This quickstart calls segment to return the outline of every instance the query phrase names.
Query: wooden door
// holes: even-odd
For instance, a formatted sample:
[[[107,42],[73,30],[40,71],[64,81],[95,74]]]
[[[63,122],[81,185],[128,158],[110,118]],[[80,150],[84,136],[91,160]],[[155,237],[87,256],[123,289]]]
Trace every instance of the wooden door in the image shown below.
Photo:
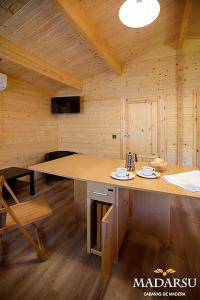
[[[159,131],[159,114],[158,101],[154,100],[150,100],[146,99],[146,100],[133,101],[132,103],[130,100],[127,104],[127,147],[126,152],[132,152],[137,153],[139,159],[143,161],[147,161],[151,160],[159,155],[158,143]]]
[[[106,214],[102,220],[102,276],[104,287],[106,287],[108,283],[115,258],[115,228],[114,224],[115,220],[115,208],[113,204],[109,209]]]

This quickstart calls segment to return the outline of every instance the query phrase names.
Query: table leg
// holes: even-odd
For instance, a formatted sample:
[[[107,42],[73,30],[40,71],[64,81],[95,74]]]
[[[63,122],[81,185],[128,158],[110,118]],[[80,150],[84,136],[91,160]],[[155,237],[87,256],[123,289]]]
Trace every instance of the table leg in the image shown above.
[[[30,176],[30,194],[31,196],[35,195],[35,186],[34,175],[34,171],[31,171]]]
[[[15,191],[16,183],[16,179],[11,179],[7,180],[7,182],[10,187],[13,191]],[[3,196],[6,200],[9,199],[10,195],[10,194],[6,188],[5,187],[4,185],[2,192]]]
[[[74,201],[75,213],[77,218],[77,222],[79,223],[84,222],[86,221],[87,211],[87,183],[83,181],[75,180],[74,181]]]

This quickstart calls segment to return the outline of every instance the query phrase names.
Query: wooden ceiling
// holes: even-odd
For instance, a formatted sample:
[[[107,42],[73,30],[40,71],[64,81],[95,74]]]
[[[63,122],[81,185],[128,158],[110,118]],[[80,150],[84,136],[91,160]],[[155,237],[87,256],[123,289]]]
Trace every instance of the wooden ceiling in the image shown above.
[[[117,54],[122,62],[125,63],[129,61],[133,57],[141,54],[145,51],[152,50],[156,47],[162,46],[164,44],[168,44],[174,47],[179,33],[184,4],[184,0],[159,0],[161,11],[157,20],[145,28],[137,29],[128,28],[121,23],[118,17],[118,12],[120,7],[124,0],[114,0],[104,1],[98,0],[94,1],[88,0],[79,0],[82,4],[84,12],[91,16],[95,16],[92,19],[94,25],[100,28],[102,33],[110,46]]]
[[[103,38],[103,44],[105,47],[99,50],[97,45],[89,40],[82,30],[77,30],[77,26],[54,4],[60,0],[5,0],[0,2],[0,36],[4,37],[10,41],[15,43],[38,55],[59,68],[72,74],[81,80],[91,77],[103,72],[115,72],[111,61],[109,65],[109,57],[106,61],[106,55],[114,55],[116,63],[126,64],[135,57],[149,51],[167,44],[175,49],[179,36],[183,14],[185,1],[181,0],[159,0],[161,7],[161,12],[158,18],[155,22],[148,26],[139,30],[128,28],[121,24],[118,17],[118,9],[125,0],[65,0],[60,2],[71,3],[75,3],[84,16],[86,21],[97,33],[96,41],[98,44],[98,39]],[[0,62],[0,71],[12,76],[24,79],[28,81],[54,89],[62,88],[64,83],[59,83],[48,79],[46,76],[35,73],[21,65],[20,67],[9,60],[3,58]],[[189,37],[196,37],[200,35],[199,23],[200,9],[199,0],[192,0],[197,7],[192,9],[191,20],[186,33]]]

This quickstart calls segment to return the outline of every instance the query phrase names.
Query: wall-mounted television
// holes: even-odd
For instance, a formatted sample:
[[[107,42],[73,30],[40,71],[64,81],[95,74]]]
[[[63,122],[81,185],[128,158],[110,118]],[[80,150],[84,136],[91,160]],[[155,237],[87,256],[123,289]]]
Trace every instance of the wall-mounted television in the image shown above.
[[[69,97],[52,97],[51,100],[51,104],[52,112],[53,114],[72,113],[80,113],[80,96],[71,96]]]

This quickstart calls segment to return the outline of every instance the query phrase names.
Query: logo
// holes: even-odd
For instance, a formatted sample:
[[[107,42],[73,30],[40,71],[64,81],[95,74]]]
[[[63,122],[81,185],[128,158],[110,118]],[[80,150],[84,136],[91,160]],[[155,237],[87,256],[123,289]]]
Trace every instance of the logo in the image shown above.
[[[172,277],[172,275],[177,271],[172,268],[170,268],[164,271],[164,270],[160,268],[156,268],[153,272],[157,274],[161,275],[161,278],[160,276],[155,278],[134,278],[133,284],[133,288],[145,288],[144,296],[150,296],[150,297],[154,296],[158,297],[159,296],[186,296],[186,289],[184,292],[184,289],[193,288],[195,288],[197,284],[197,279],[195,278],[184,278]],[[146,291],[149,287],[150,291]]]
[[[154,270],[154,273],[161,273],[164,277],[168,275],[169,274],[175,273],[176,271],[175,270],[171,268],[165,271],[162,270],[162,269],[156,268],[158,269]]]

